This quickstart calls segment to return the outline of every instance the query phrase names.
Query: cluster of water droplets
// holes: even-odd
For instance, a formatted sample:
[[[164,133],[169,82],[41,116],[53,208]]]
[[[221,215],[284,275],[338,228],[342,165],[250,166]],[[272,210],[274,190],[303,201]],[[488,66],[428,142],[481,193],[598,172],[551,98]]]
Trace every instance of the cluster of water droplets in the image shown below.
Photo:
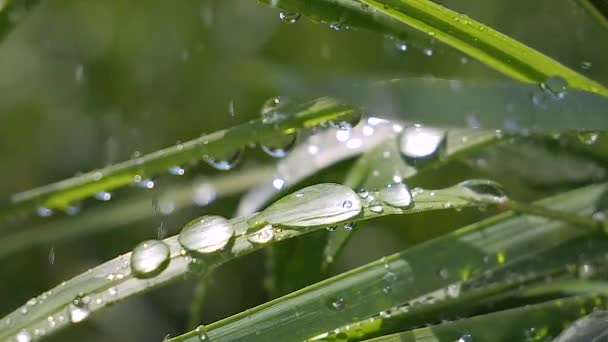
[[[406,184],[399,182],[386,185],[383,189],[371,191],[363,188],[358,191],[358,196],[365,201],[369,210],[374,213],[381,214],[385,211],[385,205],[396,208],[405,209],[409,209],[415,205],[414,198]]]
[[[540,84],[539,88],[531,93],[530,96],[532,102],[535,107],[541,110],[546,110],[550,102],[554,101],[558,101],[562,99],[566,96],[568,89],[568,85],[567,81],[563,78],[559,76],[549,76],[544,82]]]

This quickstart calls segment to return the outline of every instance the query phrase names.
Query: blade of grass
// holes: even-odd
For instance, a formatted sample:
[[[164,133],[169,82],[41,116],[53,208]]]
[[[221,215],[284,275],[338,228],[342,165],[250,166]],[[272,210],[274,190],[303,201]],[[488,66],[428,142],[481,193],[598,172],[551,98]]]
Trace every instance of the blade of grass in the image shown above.
[[[130,160],[55,183],[17,194],[11,197],[11,203],[0,209],[0,220],[9,215],[28,210],[32,211],[37,207],[56,208],[61,209],[67,207],[74,201],[89,197],[101,191],[107,191],[133,183],[136,178],[143,179],[166,173],[172,167],[201,159],[205,156],[215,156],[229,154],[252,143],[303,128],[310,128],[332,120],[352,120],[357,114],[353,107],[332,98],[321,98],[286,109],[291,115],[276,116],[273,120],[255,120],[235,127],[210,134]]]
[[[608,30],[608,3],[604,0],[579,0],[578,2],[580,6],[584,8],[604,29]]]
[[[584,235],[588,232],[560,222],[541,220],[505,213],[476,224],[466,227],[447,235],[326,280],[244,312],[207,326],[204,334],[213,341],[261,341],[305,339],[388,309],[398,304],[404,303],[447,286],[454,282],[454,278],[444,279],[439,269],[434,269],[428,265],[446,268],[457,279],[463,281],[516,257]],[[591,215],[595,203],[606,190],[606,185],[594,185],[544,200],[539,203],[552,209]],[[197,341],[200,334],[195,331],[174,338],[170,341]]]

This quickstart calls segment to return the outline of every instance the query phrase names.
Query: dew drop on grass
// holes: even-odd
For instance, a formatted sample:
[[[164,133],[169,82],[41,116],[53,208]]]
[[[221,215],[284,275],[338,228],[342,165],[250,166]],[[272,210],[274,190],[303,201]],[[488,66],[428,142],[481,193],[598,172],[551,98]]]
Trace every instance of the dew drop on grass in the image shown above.
[[[559,99],[565,97],[568,88],[568,84],[566,80],[559,76],[552,76],[544,80],[546,81],[541,84],[541,88],[550,94]]]
[[[237,166],[241,162],[243,157],[244,151],[243,149],[239,149],[235,151],[225,155],[226,156],[219,156],[213,157],[209,156],[205,156],[204,159],[210,166],[218,170],[225,171],[231,170]]]
[[[282,22],[289,24],[294,24],[300,19],[301,15],[301,14],[296,12],[292,13],[281,11],[279,14],[279,18],[280,18]]]
[[[53,215],[53,210],[50,209],[45,207],[39,207],[37,210],[37,215],[41,217],[49,217]]]
[[[284,197],[272,204],[266,209],[248,221],[249,227],[262,227],[268,224],[290,227],[304,227],[333,225],[347,220],[360,214],[362,210],[362,205],[360,197],[350,188],[343,185],[332,183],[324,183],[307,187]]]
[[[334,299],[331,299],[328,304],[329,307],[336,310],[341,310],[345,308],[346,303],[344,299],[342,298],[338,298]]]
[[[588,145],[592,145],[596,143],[600,135],[596,132],[582,132],[577,135],[579,141],[584,144]]]
[[[374,199],[369,202],[368,207],[371,212],[378,214],[380,214],[384,212],[384,209],[382,204],[381,201]]]
[[[369,191],[366,189],[361,189],[358,191],[358,195],[363,199],[366,199],[369,195]]]
[[[273,239],[274,235],[274,227],[271,226],[273,225],[267,225],[267,226],[254,233],[250,235],[249,235],[247,239],[251,242],[255,244],[263,244],[267,243]]]
[[[351,222],[347,222],[349,223],[344,224],[344,229],[347,231],[351,231],[355,228],[356,224],[357,223]]]
[[[89,306],[90,302],[90,297],[81,295],[77,296],[69,306],[69,318],[72,323],[78,323],[84,320],[89,316],[90,312]]]
[[[397,49],[398,50],[402,52],[406,52],[408,48],[407,42],[405,40],[401,40],[399,39],[395,41],[395,46]]]
[[[297,131],[292,133],[279,135],[269,139],[266,139],[262,142],[260,144],[261,149],[267,154],[272,157],[278,158],[282,158],[286,156],[289,152],[296,144],[298,139],[298,135]]]
[[[435,158],[441,158],[444,154],[446,142],[446,132],[440,129],[427,127],[423,127],[418,125],[404,129],[400,137],[399,146],[402,157],[408,162],[414,164],[420,161]]]
[[[506,200],[506,196],[502,187],[499,183],[489,180],[481,179],[474,179],[468,180],[462,182],[456,185],[472,193],[476,199],[481,200],[489,200],[493,202],[501,202]]]
[[[473,340],[472,335],[467,333],[467,334],[462,335],[456,342],[472,342]]]
[[[234,226],[226,219],[219,216],[204,216],[189,223],[183,228],[178,237],[178,241],[186,251],[196,254],[202,255],[222,250],[232,240],[234,233]]]
[[[392,183],[380,190],[379,195],[379,199],[385,203],[391,206],[399,208],[406,208],[411,207],[414,203],[412,195],[406,185],[402,183]]]
[[[15,338],[16,342],[30,342],[32,339],[31,334],[26,330],[21,330],[20,332],[16,334]]]
[[[167,244],[159,240],[150,240],[139,243],[133,250],[130,261],[131,269],[134,275],[139,278],[148,278],[157,275],[165,269],[169,263],[170,259],[170,250]]]
[[[180,176],[185,174],[185,169],[179,166],[174,166],[170,168],[169,169],[169,173],[173,175],[177,175]]]
[[[206,332],[206,328],[202,325],[199,325],[195,330],[196,333],[199,341],[201,342],[205,342],[210,341],[210,340]]]
[[[94,195],[95,199],[102,201],[109,201],[112,197],[111,193],[104,191],[100,191],[102,192],[99,192]]]

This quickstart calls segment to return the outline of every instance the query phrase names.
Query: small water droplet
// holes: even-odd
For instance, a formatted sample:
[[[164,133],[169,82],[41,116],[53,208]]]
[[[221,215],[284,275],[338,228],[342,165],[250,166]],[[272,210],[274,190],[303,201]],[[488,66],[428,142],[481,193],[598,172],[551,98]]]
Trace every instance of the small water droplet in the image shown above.
[[[83,321],[89,316],[90,312],[89,305],[90,301],[90,297],[80,295],[73,300],[69,307],[69,315],[71,323],[78,323]]]
[[[153,189],[155,185],[155,183],[153,180],[149,179],[142,179],[138,182],[136,182],[137,186],[141,188],[148,189]]]
[[[391,206],[399,208],[406,208],[411,207],[414,203],[412,195],[406,185],[402,183],[392,183],[383,188],[379,193],[379,199],[385,203]]]
[[[339,31],[341,28],[341,24],[339,23],[332,23],[328,26],[332,29],[336,31]]]
[[[541,84],[541,88],[550,94],[559,99],[565,97],[568,88],[568,84],[566,80],[559,76],[552,76],[546,79],[545,82]]]
[[[406,52],[408,48],[407,42],[404,40],[403,40],[397,39],[399,40],[395,40],[395,46],[398,50],[402,52]]]
[[[50,209],[45,207],[39,207],[37,210],[37,215],[41,217],[49,217],[53,215],[53,210]]]
[[[345,307],[346,303],[344,299],[342,298],[336,298],[338,299],[333,299],[329,301],[329,304],[330,308],[337,310],[343,310]]]
[[[270,139],[266,139],[262,142],[260,142],[260,146],[263,151],[267,154],[272,157],[278,158],[282,158],[286,156],[293,147],[297,144],[298,136],[297,130],[296,132],[287,134],[278,135]]]
[[[472,342],[473,340],[472,335],[470,334],[465,334],[461,336],[456,342]]]
[[[179,166],[174,166],[170,168],[169,169],[169,173],[173,175],[177,175],[180,176],[185,174],[185,169]]]
[[[252,234],[248,236],[248,240],[253,243],[258,244],[264,244],[272,240],[274,236],[274,227],[271,226],[273,225],[267,225],[267,226]]]
[[[369,210],[374,213],[380,214],[384,212],[384,209],[381,202],[378,200],[373,199],[375,200],[370,201],[368,205]]]
[[[329,226],[325,228],[328,232],[334,232],[337,228],[337,226]]]
[[[166,268],[170,260],[170,251],[168,245],[162,241],[158,240],[150,240],[139,243],[133,250],[130,261],[131,269],[135,276],[139,278],[148,278],[158,274]]]
[[[285,23],[290,24],[294,24],[301,18],[301,14],[296,12],[291,13],[283,11],[282,10],[279,14],[279,18]]]
[[[366,189],[361,189],[358,191],[358,195],[363,199],[367,198],[369,194],[369,191]]]
[[[199,341],[201,342],[205,342],[210,341],[210,340],[207,334],[206,335],[206,330],[204,326],[203,325],[199,325],[195,330],[196,333]]]
[[[207,254],[221,250],[226,247],[233,237],[234,233],[234,226],[226,219],[219,216],[204,216],[187,224],[179,234],[178,239],[183,248],[189,252],[199,254]]]
[[[97,193],[93,196],[98,200],[103,201],[109,201],[112,197],[111,193],[104,191],[102,191]]]
[[[592,63],[589,61],[582,61],[581,64],[581,68],[585,70],[587,70],[591,68],[592,67]]]
[[[433,49],[429,47],[424,47],[422,51],[424,55],[429,56],[427,57],[431,57],[433,54]]]
[[[355,222],[349,222],[345,224],[344,225],[344,229],[347,231],[351,231],[355,228],[356,224]]]
[[[599,134],[596,132],[582,132],[577,135],[579,141],[584,144],[589,145],[595,144],[599,138]]]
[[[234,168],[241,162],[243,157],[244,151],[243,149],[239,149],[236,151],[221,157],[215,157],[205,156],[204,159],[209,165],[218,170],[226,171],[230,170]]]
[[[403,157],[407,162],[415,164],[420,161],[430,159],[437,157],[441,158],[445,150],[446,132],[443,130],[416,125],[416,126],[405,128],[400,137],[400,151]]]

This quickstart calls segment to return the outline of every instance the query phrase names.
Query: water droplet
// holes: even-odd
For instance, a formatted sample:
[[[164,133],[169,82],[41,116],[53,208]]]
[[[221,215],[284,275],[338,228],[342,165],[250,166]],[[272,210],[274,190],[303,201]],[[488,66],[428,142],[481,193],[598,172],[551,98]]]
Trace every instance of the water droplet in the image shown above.
[[[284,197],[272,204],[266,209],[248,221],[249,227],[262,227],[269,223],[273,225],[295,227],[325,226],[334,224],[345,221],[355,216],[359,215],[362,209],[362,204],[358,195],[351,189],[343,185],[331,183],[324,183],[311,186],[300,190]]]
[[[293,24],[297,22],[300,19],[301,15],[301,14],[296,12],[292,13],[281,11],[279,14],[280,19],[285,23],[289,24]]]
[[[446,293],[447,297],[452,298],[456,298],[459,296],[460,292],[460,288],[461,288],[460,284],[449,284],[446,289]]]
[[[272,240],[274,236],[274,227],[271,226],[273,225],[267,225],[267,226],[256,232],[248,236],[248,240],[253,243],[258,244],[264,244]]]
[[[51,247],[49,251],[48,258],[49,264],[54,265],[55,261],[56,254],[55,251],[55,246]]]
[[[579,141],[584,144],[589,145],[595,144],[599,138],[599,134],[596,132],[582,132],[577,135]]]
[[[193,198],[194,203],[199,206],[206,206],[213,202],[217,198],[217,193],[215,188],[212,184],[203,182],[196,186],[194,191]]]
[[[427,57],[431,57],[433,54],[433,49],[429,47],[424,47],[422,51],[424,55],[429,56]]]
[[[407,51],[408,47],[407,42],[404,40],[399,40],[399,39],[395,41],[395,46],[399,51],[403,52]]]
[[[585,70],[587,70],[591,68],[592,67],[592,63],[589,61],[582,61],[581,64],[581,68]]]
[[[185,169],[179,166],[174,166],[169,169],[169,173],[173,175],[178,175],[180,176],[185,174]]]
[[[381,202],[379,200],[373,199],[375,200],[371,200],[368,205],[369,210],[374,213],[380,214],[384,212],[384,209]]]
[[[234,226],[226,219],[219,216],[204,216],[189,223],[183,228],[178,237],[178,240],[185,250],[192,253],[199,254],[206,254],[222,250],[231,240],[234,234]]]
[[[285,180],[281,178],[276,178],[272,180],[272,185],[275,189],[280,190],[285,186]]]
[[[587,263],[580,265],[578,268],[578,274],[579,278],[585,279],[589,279],[594,276],[595,272],[595,268],[590,264],[585,264]]]
[[[203,325],[199,325],[195,330],[196,333],[199,341],[201,342],[205,342],[210,341],[210,340],[207,334],[206,335],[206,330],[204,326]]]
[[[218,170],[226,171],[230,170],[234,168],[239,164],[242,159],[244,153],[243,149],[239,149],[234,152],[223,157],[215,157],[205,156],[204,159],[209,165]]]
[[[470,334],[465,334],[461,336],[456,342],[472,342],[473,340],[472,335]]]
[[[234,100],[230,100],[228,104],[228,112],[231,117],[235,117],[236,116],[235,105]]]
[[[90,297],[86,296],[77,296],[72,302],[69,307],[69,315],[71,323],[78,323],[84,320],[88,317],[90,313],[89,306],[90,301]]]
[[[337,228],[337,226],[329,226],[325,228],[327,229],[326,230],[329,232],[334,232]]]
[[[341,24],[339,23],[333,23],[329,25],[330,28],[334,30],[339,31],[341,28]]]
[[[297,130],[296,132],[287,134],[279,135],[274,137],[270,139],[266,139],[262,142],[260,144],[261,149],[267,154],[273,157],[277,158],[281,158],[287,156],[288,152],[296,145],[298,139],[298,135]]]
[[[337,310],[341,310],[345,308],[346,303],[344,299],[342,298],[338,298],[336,299],[331,299],[329,302],[330,309],[331,308]]]
[[[155,185],[155,183],[153,180],[149,179],[142,179],[138,182],[136,182],[137,186],[141,188],[148,189],[153,189]]]
[[[166,268],[170,260],[170,251],[168,245],[162,241],[158,240],[150,240],[139,243],[133,250],[130,261],[131,269],[135,276],[139,278],[148,278],[156,275]]]
[[[104,191],[102,191],[97,193],[93,196],[98,200],[103,201],[109,201],[112,197],[111,193]]]
[[[347,231],[351,231],[355,228],[356,224],[355,222],[349,222],[345,224],[344,225],[344,229]]]
[[[501,202],[506,200],[506,196],[502,187],[499,183],[489,180],[481,179],[475,179],[471,180],[467,180],[460,183],[457,186],[464,188],[471,192],[480,200],[489,200],[493,202]]]
[[[441,270],[440,268],[439,274],[442,279],[447,279],[449,276],[449,271],[447,269],[443,268]]]
[[[559,99],[563,98],[566,94],[567,88],[568,90],[568,85],[567,81],[563,78],[559,76],[550,76],[545,82],[541,84],[541,88],[555,97]]]
[[[275,123],[282,120],[288,116],[278,110],[282,108],[289,104],[290,100],[287,98],[277,96],[266,100],[262,106],[260,113],[261,113],[262,122],[266,124],[270,124]]]
[[[369,194],[369,191],[366,189],[361,189],[358,191],[358,195],[363,199],[367,198]]]
[[[37,210],[37,215],[41,217],[49,217],[53,215],[53,210],[50,209],[45,207],[39,207]]]
[[[379,193],[379,199],[385,203],[391,206],[401,208],[406,208],[411,207],[414,203],[412,196],[408,188],[405,184],[401,183],[392,183],[383,188]]]
[[[417,163],[418,161],[430,159],[434,157],[442,157],[445,149],[446,131],[434,128],[424,127],[418,125],[404,129],[400,137],[400,151],[405,160],[410,163]]]
[[[20,332],[16,334],[15,338],[16,342],[29,342],[32,340],[31,335],[27,330],[21,330]]]

